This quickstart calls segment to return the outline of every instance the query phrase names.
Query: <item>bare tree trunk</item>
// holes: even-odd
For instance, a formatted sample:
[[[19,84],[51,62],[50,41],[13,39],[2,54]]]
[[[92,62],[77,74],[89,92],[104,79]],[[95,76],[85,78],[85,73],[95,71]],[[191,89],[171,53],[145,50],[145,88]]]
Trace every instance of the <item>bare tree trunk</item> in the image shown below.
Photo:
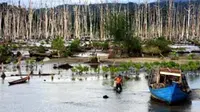
[[[197,21],[197,25],[196,29],[198,40],[200,40],[200,7],[199,9],[200,5],[198,8],[198,10]]]
[[[156,14],[156,27],[158,34],[157,32],[158,37],[161,37],[162,33],[161,35],[161,28],[162,30],[161,23],[162,25],[161,20],[161,13],[160,9],[161,11],[160,6],[160,0],[157,0],[157,6],[156,11],[157,9]]]
[[[41,38],[42,36],[42,15],[40,11],[40,15],[38,23],[38,38]]]
[[[9,15],[9,11],[7,9],[6,15],[4,17],[4,30],[3,28],[4,32],[3,30],[4,38],[4,39],[8,39],[8,30],[9,32],[8,25],[8,21]]]
[[[2,38],[2,12],[0,12],[0,38]]]
[[[187,10],[188,14],[187,19],[188,17],[187,22],[187,24],[186,35],[187,40],[189,37],[190,29],[190,25],[191,11],[192,10],[191,7],[192,7],[190,3],[190,0],[189,1],[189,9]]]
[[[148,36],[147,32],[148,34],[148,28],[147,24],[148,18],[148,0],[146,0],[144,12],[144,23],[145,35],[144,36],[146,40],[147,38],[147,34]],[[150,22],[152,22],[151,20]],[[140,21],[141,21],[141,20],[140,19]]]
[[[84,25],[83,23],[84,31],[83,29],[84,35],[88,35],[88,30],[87,25],[88,27],[87,23],[88,25],[87,20],[87,10],[88,12],[87,8],[87,4],[85,4],[84,8],[83,19],[84,23],[83,21]]]
[[[173,4],[173,0],[169,0],[169,5],[168,18],[168,34],[169,40],[172,40],[172,14],[173,16],[172,12],[173,8],[172,10]]]
[[[15,20],[16,17],[13,11],[12,15],[12,19],[13,17],[12,22],[12,40],[15,40],[16,32],[16,18]]]
[[[28,22],[29,26],[29,37],[28,35],[29,39],[32,39],[32,16],[33,18],[32,11],[31,3],[32,5],[31,0],[29,2],[29,13],[28,17],[29,23]]]
[[[63,26],[64,24],[63,35],[63,36],[66,41],[68,34],[68,27],[67,20],[68,22],[67,17],[67,12],[68,8],[66,11],[66,6],[64,4],[63,17]],[[67,7],[68,7],[68,6],[67,5]]]
[[[20,10],[17,14],[17,22],[16,33],[16,37],[19,38],[19,34],[20,26],[20,18],[21,14],[20,16]]]
[[[49,38],[48,37],[48,30],[47,32],[48,26],[48,19],[47,12],[47,8],[45,8],[45,13],[44,11],[45,15],[44,14],[45,18],[45,27],[44,25],[45,28],[44,29],[45,39]]]
[[[196,24],[195,26],[196,22],[195,20],[196,16],[194,13],[196,12],[193,10],[192,15],[192,23],[191,21],[192,25],[192,35],[191,39],[193,40],[195,37],[195,28]]]
[[[101,5],[100,10],[100,40],[103,40],[101,39],[105,40],[104,35],[104,27],[103,24],[104,26],[103,20],[104,22],[103,11],[103,7]]]
[[[25,38],[29,38],[30,40],[29,35],[29,24],[25,18]]]
[[[94,39],[93,38],[93,23],[92,21],[93,17],[92,19],[93,15],[93,11],[92,13],[90,6],[89,8],[89,15],[90,27],[90,38]]]
[[[185,39],[184,38],[185,30],[185,22],[186,18],[184,14],[182,29],[182,37],[181,35],[182,39],[181,40]]]
[[[78,20],[78,15],[79,17],[78,12],[78,7],[76,5],[74,8],[75,17],[74,24],[74,30],[75,34],[74,32],[75,36],[74,34],[75,38],[79,38],[78,29],[79,28],[78,25],[79,25]]]
[[[54,39],[54,25],[55,27],[54,23],[55,25],[54,13],[54,9],[55,8],[51,9],[51,18],[50,22],[51,26],[51,32],[50,30],[51,34],[50,33],[52,39],[53,37]]]

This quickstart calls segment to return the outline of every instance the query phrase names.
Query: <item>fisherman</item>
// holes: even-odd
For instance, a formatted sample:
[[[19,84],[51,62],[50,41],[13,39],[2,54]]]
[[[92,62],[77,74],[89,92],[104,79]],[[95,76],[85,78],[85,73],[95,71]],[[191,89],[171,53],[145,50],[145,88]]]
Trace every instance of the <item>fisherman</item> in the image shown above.
[[[108,78],[108,74],[105,74],[105,78],[107,79]]]
[[[1,78],[4,80],[6,76],[4,72],[2,72]]]
[[[28,74],[27,78],[28,76],[28,82],[30,79],[30,75],[32,74]]]
[[[51,79],[53,82],[54,78],[54,74],[51,75]]]
[[[123,91],[122,90],[122,84],[123,84],[122,80],[122,76],[120,75],[119,75],[115,78],[116,86],[116,90],[119,92]],[[118,91],[118,89],[119,89],[119,90]]]

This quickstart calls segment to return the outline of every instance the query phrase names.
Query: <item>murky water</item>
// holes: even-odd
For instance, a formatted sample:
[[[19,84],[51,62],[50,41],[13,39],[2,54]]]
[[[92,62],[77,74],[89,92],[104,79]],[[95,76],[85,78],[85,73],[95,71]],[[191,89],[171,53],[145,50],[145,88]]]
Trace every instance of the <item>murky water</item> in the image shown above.
[[[197,95],[196,95],[188,101],[178,105],[173,106],[169,106],[163,103],[151,100],[150,95],[147,84],[147,80],[145,79],[144,74],[140,74],[140,80],[134,80],[125,82],[125,86],[123,88],[123,92],[120,94],[114,93],[110,79],[103,79],[103,77],[98,77],[94,75],[80,76],[77,76],[75,81],[72,81],[71,70],[56,70],[52,69],[53,64],[49,64],[40,66],[33,72],[38,72],[38,68],[42,67],[44,73],[48,73],[53,72],[61,75],[56,75],[53,82],[49,76],[42,77],[36,76],[31,77],[30,83],[16,85],[12,86],[8,86],[8,81],[20,78],[18,77],[6,77],[6,80],[4,82],[0,81],[0,112],[168,112],[172,111],[177,112],[199,112],[200,108],[200,96],[199,98],[200,91],[198,90],[200,82],[200,78],[198,75],[194,76],[188,76],[188,81],[191,88],[195,89]],[[103,95],[107,95],[110,97],[107,99],[102,99]],[[79,77],[83,77],[83,81],[78,80]],[[27,71],[23,68],[24,73]],[[87,79],[84,78],[87,77]]]

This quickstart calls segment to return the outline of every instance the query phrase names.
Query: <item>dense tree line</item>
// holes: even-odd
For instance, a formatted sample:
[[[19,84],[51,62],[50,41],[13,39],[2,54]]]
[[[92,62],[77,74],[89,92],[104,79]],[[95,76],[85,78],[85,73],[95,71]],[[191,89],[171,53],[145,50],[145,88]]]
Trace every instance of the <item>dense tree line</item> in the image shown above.
[[[80,38],[83,36],[89,36],[93,38],[97,38],[103,40],[112,36],[110,34],[106,29],[106,23],[112,19],[114,19],[111,15],[115,13],[123,13],[125,17],[126,23],[129,28],[125,29],[131,29],[134,36],[139,37],[143,40],[164,36],[166,39],[179,41],[189,39],[200,40],[200,1],[179,2],[175,2],[172,0],[161,2],[158,0],[158,2],[150,3],[139,4],[131,3],[124,4],[120,3],[108,3],[84,5],[63,5],[51,8],[47,8],[35,9],[30,6],[26,9],[20,6],[14,6],[4,3],[0,5],[0,37],[7,39],[11,39],[22,38],[26,39],[37,38],[54,38],[58,36],[64,37],[64,39],[76,38]]]

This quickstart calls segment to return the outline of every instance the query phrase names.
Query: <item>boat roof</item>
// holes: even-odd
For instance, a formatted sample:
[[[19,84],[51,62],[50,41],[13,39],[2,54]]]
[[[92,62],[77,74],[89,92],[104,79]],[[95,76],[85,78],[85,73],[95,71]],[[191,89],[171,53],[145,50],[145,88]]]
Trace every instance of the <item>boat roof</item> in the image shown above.
[[[166,75],[177,76],[181,76],[181,70],[177,69],[165,68],[160,68],[159,73],[162,75]]]

